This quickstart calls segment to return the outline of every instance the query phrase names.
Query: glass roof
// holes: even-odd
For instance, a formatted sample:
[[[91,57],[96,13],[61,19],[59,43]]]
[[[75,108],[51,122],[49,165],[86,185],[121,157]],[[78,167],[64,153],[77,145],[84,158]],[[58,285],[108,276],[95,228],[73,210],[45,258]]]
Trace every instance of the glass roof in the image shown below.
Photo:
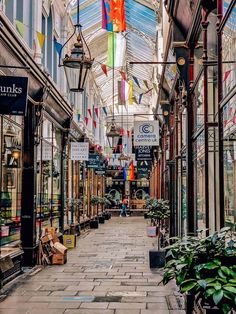
[[[157,28],[157,17],[154,5],[155,1],[151,0],[125,0],[125,6],[127,30],[123,34],[125,41],[125,54],[123,57],[123,67],[126,71],[130,80],[134,75],[140,82],[140,89],[133,81],[134,95],[138,102],[140,93],[146,93],[147,89],[142,80],[152,81],[153,75],[153,67],[149,65],[129,65],[129,61],[153,61],[154,55],[156,55],[155,47]],[[96,83],[101,92],[103,103],[109,107],[112,103],[113,94],[112,91],[112,68],[107,68],[109,76],[105,76],[101,68],[101,63],[106,64],[108,46],[107,31],[101,28],[102,20],[102,0],[80,0],[80,22],[85,37],[91,51],[92,56],[95,60],[93,70]],[[139,106],[138,111],[142,110],[146,111],[150,103],[151,94],[150,92],[142,96],[142,101],[140,105],[133,106]],[[118,82],[121,78],[119,71],[121,68],[115,69],[115,104],[118,104]],[[72,10],[72,17],[73,23],[76,23],[77,17],[77,8],[75,4]]]

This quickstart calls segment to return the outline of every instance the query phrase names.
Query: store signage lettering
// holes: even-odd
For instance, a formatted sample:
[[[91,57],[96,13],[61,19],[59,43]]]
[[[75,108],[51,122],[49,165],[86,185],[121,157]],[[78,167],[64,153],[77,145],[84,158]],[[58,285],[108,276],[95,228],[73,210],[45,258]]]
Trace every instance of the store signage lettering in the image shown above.
[[[87,166],[88,168],[92,168],[96,169],[100,167],[100,156],[97,154],[89,154],[89,160],[87,162]]]
[[[156,121],[135,121],[134,124],[134,146],[158,146],[159,144],[159,125],[158,121],[154,120]]]
[[[52,159],[52,146],[49,144],[43,142],[42,149],[42,160],[45,161],[51,161]]]
[[[71,142],[71,160],[80,161],[88,161],[89,159],[89,143],[85,142],[86,143],[76,142]]]
[[[138,146],[137,148],[136,146],[135,153],[135,157],[136,161],[146,161],[144,160],[148,161],[152,161],[153,157],[153,150],[151,146]]]
[[[152,163],[147,161],[142,161],[138,162],[138,172],[137,174],[139,179],[144,178],[148,178],[150,176],[150,172],[152,167]]]
[[[0,114],[17,115],[25,115],[26,111],[27,104],[28,86],[28,79],[29,78],[25,77],[0,76]]]

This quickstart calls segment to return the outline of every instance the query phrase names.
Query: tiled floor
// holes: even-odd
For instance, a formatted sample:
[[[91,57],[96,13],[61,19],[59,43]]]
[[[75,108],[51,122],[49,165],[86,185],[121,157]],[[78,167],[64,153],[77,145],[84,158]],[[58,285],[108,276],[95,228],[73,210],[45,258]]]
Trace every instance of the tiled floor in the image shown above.
[[[70,314],[163,314],[171,313],[181,314],[186,312],[179,309],[179,301],[182,301],[173,283],[165,287],[157,283],[162,279],[159,271],[151,272],[148,263],[148,251],[153,247],[154,239],[146,237],[146,221],[141,217],[134,217],[118,218],[114,217],[96,230],[91,230],[83,234],[78,240],[76,249],[69,251],[67,264],[60,266],[49,266],[33,276],[29,276],[20,283],[0,305],[0,314],[20,314],[24,313],[35,314],[59,314],[63,313]]]

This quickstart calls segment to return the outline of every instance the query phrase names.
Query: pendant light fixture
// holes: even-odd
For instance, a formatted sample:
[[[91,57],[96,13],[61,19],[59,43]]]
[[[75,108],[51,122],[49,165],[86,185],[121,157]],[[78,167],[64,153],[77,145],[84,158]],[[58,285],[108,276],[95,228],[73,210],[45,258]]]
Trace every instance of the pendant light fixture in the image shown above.
[[[89,71],[91,69],[94,59],[92,59],[90,51],[82,33],[82,26],[79,20],[79,0],[77,0],[77,23],[74,27],[74,32],[64,44],[61,49],[62,50],[75,34],[77,34],[77,42],[75,42],[74,46],[71,51],[70,55],[66,54],[62,61],[62,65],[60,61],[58,66],[63,66],[65,71],[69,89],[72,92],[83,92],[85,86]],[[85,47],[88,54],[86,56]],[[61,56],[61,51],[59,55]]]

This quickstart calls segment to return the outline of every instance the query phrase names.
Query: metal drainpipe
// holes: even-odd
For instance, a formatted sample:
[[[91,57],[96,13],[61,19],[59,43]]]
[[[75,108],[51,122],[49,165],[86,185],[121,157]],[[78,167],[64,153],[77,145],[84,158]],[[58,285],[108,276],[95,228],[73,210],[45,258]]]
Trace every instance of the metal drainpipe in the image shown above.
[[[224,158],[223,135],[223,122],[221,118],[221,112],[220,103],[223,97],[222,84],[222,32],[219,28],[222,20],[223,14],[223,4],[222,0],[218,0],[217,3],[217,15],[218,19],[217,23],[217,27],[218,55],[218,130],[219,152],[219,192],[220,214],[220,220],[219,224],[216,225],[216,229],[219,225],[221,229],[225,224],[224,201]]]
[[[207,30],[209,23],[207,20],[208,15],[206,11],[202,10],[202,21],[201,23],[203,31],[203,64],[204,86],[204,144],[205,154],[204,158],[205,162],[205,185],[204,189],[205,193],[205,201],[206,223],[206,227],[208,230],[209,226],[209,194],[208,190],[209,182],[209,159],[208,152],[209,148],[208,133],[208,69],[207,60],[208,62],[207,45],[208,35]],[[206,232],[209,233],[209,231]]]

